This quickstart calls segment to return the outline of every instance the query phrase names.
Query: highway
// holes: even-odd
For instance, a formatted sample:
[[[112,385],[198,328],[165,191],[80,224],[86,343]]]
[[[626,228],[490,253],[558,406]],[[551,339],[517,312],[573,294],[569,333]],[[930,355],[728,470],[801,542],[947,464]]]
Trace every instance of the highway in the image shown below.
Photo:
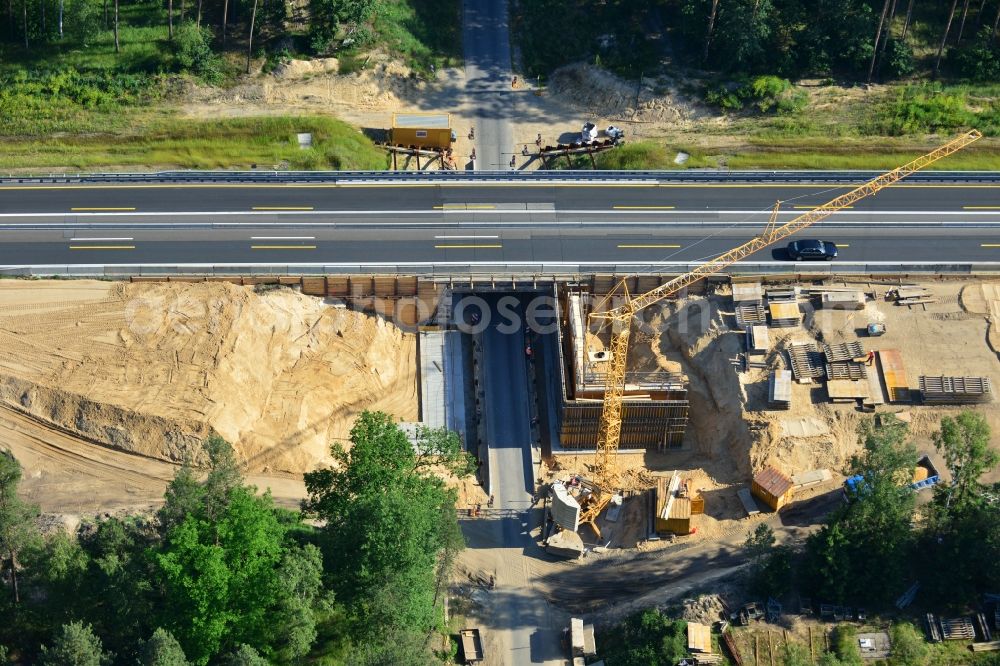
[[[477,266],[517,265],[523,268],[568,265],[679,264],[704,260],[755,234],[767,220],[769,208],[780,198],[782,222],[848,190],[847,185],[814,183],[546,182],[527,179],[510,183],[351,183],[89,184],[0,185],[0,267],[181,265],[322,267],[369,270],[400,264],[454,266],[457,273],[475,271]],[[838,213],[806,235],[832,241],[842,248],[835,264],[1000,262],[1000,185],[905,181]],[[767,250],[749,258],[748,262],[787,264],[781,251]]]
[[[507,169],[507,157],[513,149],[513,132],[510,120],[515,97],[511,92],[511,57],[507,0],[466,0],[463,4],[463,43],[468,101],[476,110],[474,125],[476,133],[474,143],[477,149],[476,169]]]

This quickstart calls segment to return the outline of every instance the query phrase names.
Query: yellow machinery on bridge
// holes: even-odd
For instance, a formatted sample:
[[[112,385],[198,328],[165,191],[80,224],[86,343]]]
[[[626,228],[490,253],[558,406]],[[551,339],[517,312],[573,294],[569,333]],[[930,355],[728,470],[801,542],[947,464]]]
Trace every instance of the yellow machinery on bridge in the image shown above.
[[[746,257],[776,243],[885,188],[939,160],[964,148],[983,136],[980,132],[973,130],[908,163],[884,174],[782,225],[776,223],[781,201],[777,203],[764,232],[745,243],[646,293],[636,296],[629,295],[624,282],[620,283],[624,304],[602,312],[592,312],[589,317],[611,323],[612,329],[602,411],[596,449],[596,463],[592,481],[594,492],[585,503],[581,515],[580,524],[589,524],[600,537],[600,530],[596,523],[598,516],[611,500],[620,479],[617,458],[622,422],[622,410],[631,325],[634,315],[648,306],[656,303],[710,275],[715,274]]]

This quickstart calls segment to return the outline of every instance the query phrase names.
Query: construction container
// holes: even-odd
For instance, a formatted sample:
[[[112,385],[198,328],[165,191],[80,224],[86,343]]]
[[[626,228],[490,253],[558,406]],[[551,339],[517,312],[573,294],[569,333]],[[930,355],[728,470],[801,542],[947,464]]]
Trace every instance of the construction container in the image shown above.
[[[794,484],[791,478],[772,466],[767,466],[753,477],[751,489],[754,496],[762,501],[773,510],[777,511],[790,502],[793,494]]]
[[[453,141],[450,114],[398,113],[393,115],[391,134],[391,143],[398,146],[446,150],[450,148]]]

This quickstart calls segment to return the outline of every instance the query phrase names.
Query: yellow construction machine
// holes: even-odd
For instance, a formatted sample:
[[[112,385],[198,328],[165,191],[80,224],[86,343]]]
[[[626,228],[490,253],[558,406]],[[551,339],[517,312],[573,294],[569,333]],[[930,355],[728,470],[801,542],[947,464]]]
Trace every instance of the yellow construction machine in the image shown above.
[[[607,364],[603,405],[596,449],[596,465],[590,480],[594,490],[583,503],[580,524],[589,524],[600,537],[597,518],[615,494],[620,478],[617,459],[622,422],[622,410],[632,318],[642,310],[711,275],[718,273],[736,262],[819,222],[862,199],[872,195],[931,164],[968,146],[983,135],[973,130],[906,164],[886,173],[779,226],[777,219],[781,201],[777,203],[763,232],[750,240],[641,295],[629,295],[623,279],[616,290],[625,303],[603,311],[590,313],[590,319],[601,320],[612,327]]]

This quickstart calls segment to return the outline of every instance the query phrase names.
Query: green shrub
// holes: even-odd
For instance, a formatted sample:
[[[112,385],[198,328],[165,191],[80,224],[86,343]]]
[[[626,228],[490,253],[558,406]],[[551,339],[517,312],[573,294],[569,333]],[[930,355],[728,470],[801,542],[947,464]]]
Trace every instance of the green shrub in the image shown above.
[[[896,666],[921,666],[927,662],[929,648],[920,631],[911,624],[905,622],[894,625],[891,630],[892,652],[891,665]]]
[[[855,628],[849,625],[838,625],[833,631],[831,635],[831,643],[833,650],[840,662],[846,666],[862,666],[862,660],[859,645],[857,641],[857,633]]]
[[[598,637],[598,651],[605,659],[608,664],[655,666],[673,666],[687,655],[686,622],[672,620],[655,608],[631,616],[613,629]]]
[[[705,94],[705,102],[728,112],[742,110],[750,105],[761,113],[775,112],[782,115],[791,115],[803,110],[808,102],[808,96],[804,91],[797,89],[786,79],[770,75],[763,75],[741,82],[738,87],[722,86],[710,89]]]
[[[951,131],[972,126],[976,123],[977,117],[968,107],[967,95],[961,91],[947,92],[937,85],[923,85],[919,86],[908,86],[898,91],[889,99],[878,107],[873,123],[878,133],[896,136],[909,134]]]
[[[224,70],[221,58],[214,53],[211,48],[212,32],[206,27],[200,27],[192,22],[186,22],[175,31],[175,61],[181,70],[190,72],[198,76],[208,83],[216,84],[221,83],[224,77]]]

